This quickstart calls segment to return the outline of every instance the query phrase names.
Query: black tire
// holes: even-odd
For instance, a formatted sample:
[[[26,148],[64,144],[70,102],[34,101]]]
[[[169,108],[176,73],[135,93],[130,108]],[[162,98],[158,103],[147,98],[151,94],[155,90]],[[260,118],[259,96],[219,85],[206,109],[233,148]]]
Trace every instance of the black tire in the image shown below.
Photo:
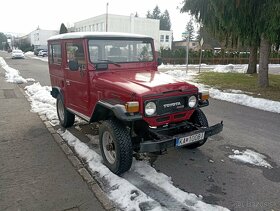
[[[131,139],[128,131],[124,125],[120,121],[113,119],[115,120],[107,120],[102,123],[99,128],[99,142],[104,164],[115,174],[119,175],[129,170],[131,166],[133,157],[133,152]]]
[[[56,105],[57,109],[57,113],[61,126],[65,127],[63,128],[71,127],[74,123],[75,119],[75,115],[67,110],[65,107],[63,99],[63,97],[59,94],[57,97],[57,101]]]
[[[201,109],[196,109],[192,115],[190,119],[190,123],[191,122],[196,125],[206,127],[208,127],[208,121],[205,115]],[[197,148],[203,145],[204,145],[207,140],[207,138],[204,139],[200,141],[186,146],[186,148],[191,149]]]

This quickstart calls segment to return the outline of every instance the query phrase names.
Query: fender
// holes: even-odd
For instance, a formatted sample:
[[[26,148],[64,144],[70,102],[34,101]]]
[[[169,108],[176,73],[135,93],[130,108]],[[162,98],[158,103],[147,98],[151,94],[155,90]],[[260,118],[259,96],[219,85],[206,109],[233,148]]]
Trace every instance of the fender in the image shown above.
[[[51,94],[53,98],[57,98],[58,94],[62,94],[63,97],[63,94],[60,87],[52,87],[52,91],[51,89],[50,94]]]
[[[91,118],[91,122],[95,122],[100,120],[104,120],[114,116],[118,119],[122,121],[131,122],[143,119],[141,114],[136,114],[132,115],[126,111],[124,105],[118,104],[112,104],[108,102],[104,101],[98,101],[96,105],[93,113]]]

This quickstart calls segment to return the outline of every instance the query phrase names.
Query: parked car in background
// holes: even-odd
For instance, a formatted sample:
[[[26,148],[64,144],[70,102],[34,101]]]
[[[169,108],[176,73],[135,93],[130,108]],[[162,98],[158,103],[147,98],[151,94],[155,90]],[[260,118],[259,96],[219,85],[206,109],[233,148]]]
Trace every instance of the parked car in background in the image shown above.
[[[22,50],[16,49],[18,50],[13,50],[12,53],[12,59],[19,58],[25,58],[24,54]]]
[[[48,56],[48,51],[46,50],[40,50],[38,54],[38,56],[42,56],[43,57]]]
[[[45,50],[41,48],[37,48],[39,49],[34,49],[34,55],[38,56],[38,55],[41,50]]]

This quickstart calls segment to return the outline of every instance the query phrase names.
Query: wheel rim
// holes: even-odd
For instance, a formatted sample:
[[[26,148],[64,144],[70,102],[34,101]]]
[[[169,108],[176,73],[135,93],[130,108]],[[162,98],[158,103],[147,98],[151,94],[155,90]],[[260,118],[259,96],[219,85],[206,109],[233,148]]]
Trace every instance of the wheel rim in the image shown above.
[[[63,103],[61,99],[59,99],[58,102],[58,115],[61,122],[64,122],[64,107]]]
[[[114,164],[116,160],[116,154],[115,147],[115,143],[114,143],[112,135],[107,131],[106,130],[103,134],[102,139],[102,143],[103,151],[107,161],[111,164]]]

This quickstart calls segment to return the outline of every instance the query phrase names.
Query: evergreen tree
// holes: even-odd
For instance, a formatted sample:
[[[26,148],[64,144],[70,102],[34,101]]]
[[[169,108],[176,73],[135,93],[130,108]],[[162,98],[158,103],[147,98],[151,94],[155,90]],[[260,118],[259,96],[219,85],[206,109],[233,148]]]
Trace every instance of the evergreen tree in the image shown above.
[[[152,19],[159,19],[160,21],[161,17],[161,12],[158,6],[156,4],[156,6],[153,11],[152,14]]]
[[[5,34],[1,32],[0,33],[0,49],[3,50],[3,48],[4,48],[7,41],[7,38]]]
[[[186,30],[189,34],[189,40],[194,40],[195,36],[194,35],[194,30],[193,21],[191,20],[187,23]]]
[[[152,19],[152,16],[150,11],[148,11],[146,17]]]
[[[60,34],[68,33],[68,31],[65,25],[64,24],[63,22],[60,27],[59,35]]]
[[[168,10],[165,10],[162,14],[158,6],[156,6],[153,11],[151,15],[151,13],[152,12],[148,11],[146,17],[152,19],[156,19],[160,20],[160,30],[170,30],[171,28],[171,22]]]
[[[171,23],[169,14],[168,10],[165,10],[163,14],[161,14],[160,21],[160,30],[170,30],[171,28]]]
[[[260,1],[252,0],[222,0],[185,0],[184,5],[181,11],[185,12],[189,12],[193,15],[216,36],[220,36],[228,40],[235,44],[239,41],[246,43],[252,47],[251,51],[254,51],[260,46],[259,83],[259,87],[266,87],[269,85],[268,80],[268,64],[271,45],[272,43],[276,43],[279,36],[278,32],[280,28],[279,22],[280,18],[280,7],[279,0],[258,0]],[[251,52],[251,56],[256,54]]]

